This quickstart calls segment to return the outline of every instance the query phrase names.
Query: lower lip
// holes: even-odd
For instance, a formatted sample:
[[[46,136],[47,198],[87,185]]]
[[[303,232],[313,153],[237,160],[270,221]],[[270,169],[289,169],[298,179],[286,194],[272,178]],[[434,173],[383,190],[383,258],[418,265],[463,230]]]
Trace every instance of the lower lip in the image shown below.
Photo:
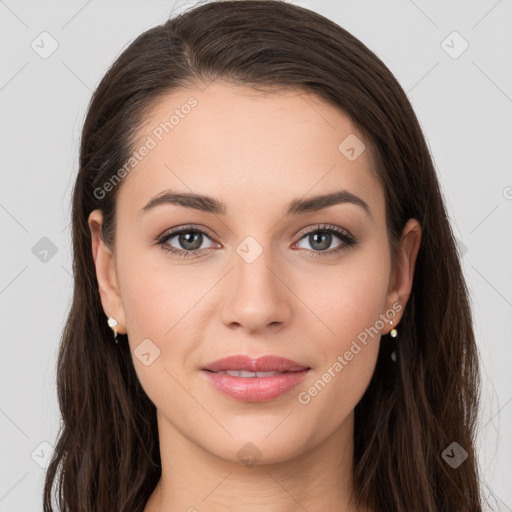
[[[309,370],[307,369],[301,371],[285,373],[267,377],[238,377],[227,374],[220,374],[205,370],[201,370],[210,383],[220,392],[236,400],[246,402],[263,402],[272,400],[290,391],[302,382]]]

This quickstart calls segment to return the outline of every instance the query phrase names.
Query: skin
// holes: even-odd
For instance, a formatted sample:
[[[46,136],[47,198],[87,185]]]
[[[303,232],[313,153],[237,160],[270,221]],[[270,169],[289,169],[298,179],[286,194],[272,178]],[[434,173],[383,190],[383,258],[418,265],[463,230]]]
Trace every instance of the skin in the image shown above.
[[[115,247],[111,250],[100,240],[101,210],[91,212],[89,219],[99,289],[105,314],[118,319],[118,332],[127,334],[132,352],[147,338],[161,353],[148,367],[134,356],[133,361],[140,383],[157,409],[163,475],[144,511],[236,511],[356,510],[351,499],[354,411],[369,383],[375,367],[381,336],[392,329],[389,323],[306,405],[298,401],[299,392],[307,391],[350,346],[353,340],[397,303],[403,307],[392,319],[397,327],[411,291],[415,263],[422,232],[416,219],[409,220],[401,236],[399,265],[392,271],[385,221],[385,195],[376,177],[369,149],[351,162],[337,147],[350,133],[365,141],[345,114],[314,95],[290,90],[264,93],[215,81],[206,88],[175,91],[164,98],[152,109],[138,135],[143,142],[152,129],[193,96],[199,103],[127,176],[119,188]],[[240,353],[255,356],[275,354],[312,367],[305,381],[290,392],[266,403],[241,403],[219,393],[203,377],[200,368],[221,357]],[[227,215],[218,215],[166,203],[139,215],[150,199],[168,188],[211,196],[227,204]],[[167,230],[189,224],[209,231],[202,244],[203,253],[187,259],[166,252],[154,241]],[[356,204],[342,203],[318,211],[283,217],[283,212],[291,200],[330,192],[345,188],[368,203],[372,216]],[[359,244],[328,255],[302,230],[326,223],[348,230]],[[250,264],[235,251],[247,236],[253,236],[264,252]],[[259,450],[261,459],[252,467],[242,464],[236,454],[249,441]],[[186,251],[176,235],[165,244]],[[328,252],[344,244],[334,233]]]

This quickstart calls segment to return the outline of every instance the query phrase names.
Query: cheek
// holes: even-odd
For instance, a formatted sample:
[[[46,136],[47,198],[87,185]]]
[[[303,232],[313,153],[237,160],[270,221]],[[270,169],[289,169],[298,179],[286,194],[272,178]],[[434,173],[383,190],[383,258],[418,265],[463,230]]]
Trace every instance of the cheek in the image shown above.
[[[190,404],[186,393],[182,391],[178,382],[183,382],[183,371],[184,363],[195,346],[190,340],[190,335],[197,326],[197,316],[200,312],[200,304],[194,306],[205,292],[201,284],[192,280],[193,274],[185,272],[183,267],[174,268],[165,261],[165,253],[161,257],[157,250],[139,249],[135,247],[123,253],[130,255],[118,257],[118,265],[123,305],[134,366],[139,381],[146,393],[157,407],[166,408],[169,395],[173,396],[173,410],[175,414],[185,414]]]
[[[374,242],[363,250],[355,251],[340,261],[339,265],[319,267],[311,275],[314,279],[301,279],[301,296],[309,298],[307,302],[311,309],[323,322],[328,329],[324,329],[327,341],[325,346],[327,354],[337,350],[343,349],[345,345],[378,322],[378,330],[382,331],[383,325],[379,315],[385,312],[387,295],[389,284],[390,261],[385,249],[385,245]]]
[[[315,279],[303,287],[302,295],[312,298],[308,304],[326,327],[321,329],[322,335],[316,334],[316,344],[320,362],[298,401],[314,416],[322,417],[325,421],[323,428],[327,431],[333,428],[349,414],[361,399],[368,386],[374,371],[379,350],[381,333],[385,325],[381,318],[386,308],[386,298],[389,281],[389,260],[386,253],[376,244],[373,251],[361,251],[350,258],[346,258],[334,271],[333,267],[325,268],[318,272]],[[332,411],[327,416],[324,411]]]
[[[319,440],[332,432],[347,419],[365,393],[374,372],[379,351],[381,334],[383,323],[379,316],[383,311],[383,299],[385,295],[385,287],[381,285],[377,286],[374,281],[365,282],[357,279],[358,286],[350,287],[351,282],[338,283],[344,295],[330,305],[328,310],[324,310],[325,322],[333,332],[323,329],[324,335],[316,337],[316,345],[320,363],[316,366],[305,387],[301,389],[297,397],[302,413],[311,418],[318,418],[319,422],[313,435]],[[361,286],[366,283],[370,288]]]
[[[135,370],[143,387],[151,398],[157,401],[164,391],[172,389],[176,396],[181,396],[180,388],[172,376],[181,381],[185,378],[185,372],[195,371],[197,363],[197,352],[201,349],[200,345],[202,329],[207,317],[204,305],[211,299],[209,291],[219,279],[211,269],[194,270],[191,266],[177,264],[167,260],[165,253],[160,248],[142,249],[133,248],[125,252],[129,257],[120,256],[118,261],[123,305]],[[150,364],[146,366],[142,357],[144,353],[149,353]]]
[[[173,268],[172,264],[166,260],[164,251],[157,247],[150,248],[134,244],[126,247],[125,251],[120,251],[118,259],[118,269],[123,305],[128,331],[134,342],[146,338],[161,340],[165,338],[167,333],[171,335],[169,331],[197,299],[197,290],[191,278],[191,274],[184,271],[184,267],[177,266]]]

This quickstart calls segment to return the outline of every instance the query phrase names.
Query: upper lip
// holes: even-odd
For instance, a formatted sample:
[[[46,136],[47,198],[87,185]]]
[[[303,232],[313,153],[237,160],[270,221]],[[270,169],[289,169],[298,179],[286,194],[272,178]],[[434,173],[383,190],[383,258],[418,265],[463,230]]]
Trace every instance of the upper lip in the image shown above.
[[[279,372],[292,371],[299,371],[308,369],[310,368],[295,361],[278,356],[272,355],[263,356],[258,358],[240,354],[223,358],[207,364],[203,369],[215,372],[230,370],[242,370],[256,372],[275,371]]]

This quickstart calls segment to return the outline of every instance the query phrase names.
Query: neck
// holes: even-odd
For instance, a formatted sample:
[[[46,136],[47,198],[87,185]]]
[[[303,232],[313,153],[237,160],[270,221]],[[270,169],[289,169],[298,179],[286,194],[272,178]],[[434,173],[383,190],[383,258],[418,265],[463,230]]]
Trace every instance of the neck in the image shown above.
[[[158,420],[162,466],[161,478],[147,504],[144,512],[192,512],[236,510],[246,512],[264,511],[269,512],[287,512],[299,510],[327,510],[339,512],[353,512],[357,510],[352,501],[353,414],[349,416],[343,424],[327,438],[313,448],[282,461],[266,464],[257,462],[253,465],[245,465],[238,461],[220,458],[192,442],[175,429],[164,416],[158,413]]]

